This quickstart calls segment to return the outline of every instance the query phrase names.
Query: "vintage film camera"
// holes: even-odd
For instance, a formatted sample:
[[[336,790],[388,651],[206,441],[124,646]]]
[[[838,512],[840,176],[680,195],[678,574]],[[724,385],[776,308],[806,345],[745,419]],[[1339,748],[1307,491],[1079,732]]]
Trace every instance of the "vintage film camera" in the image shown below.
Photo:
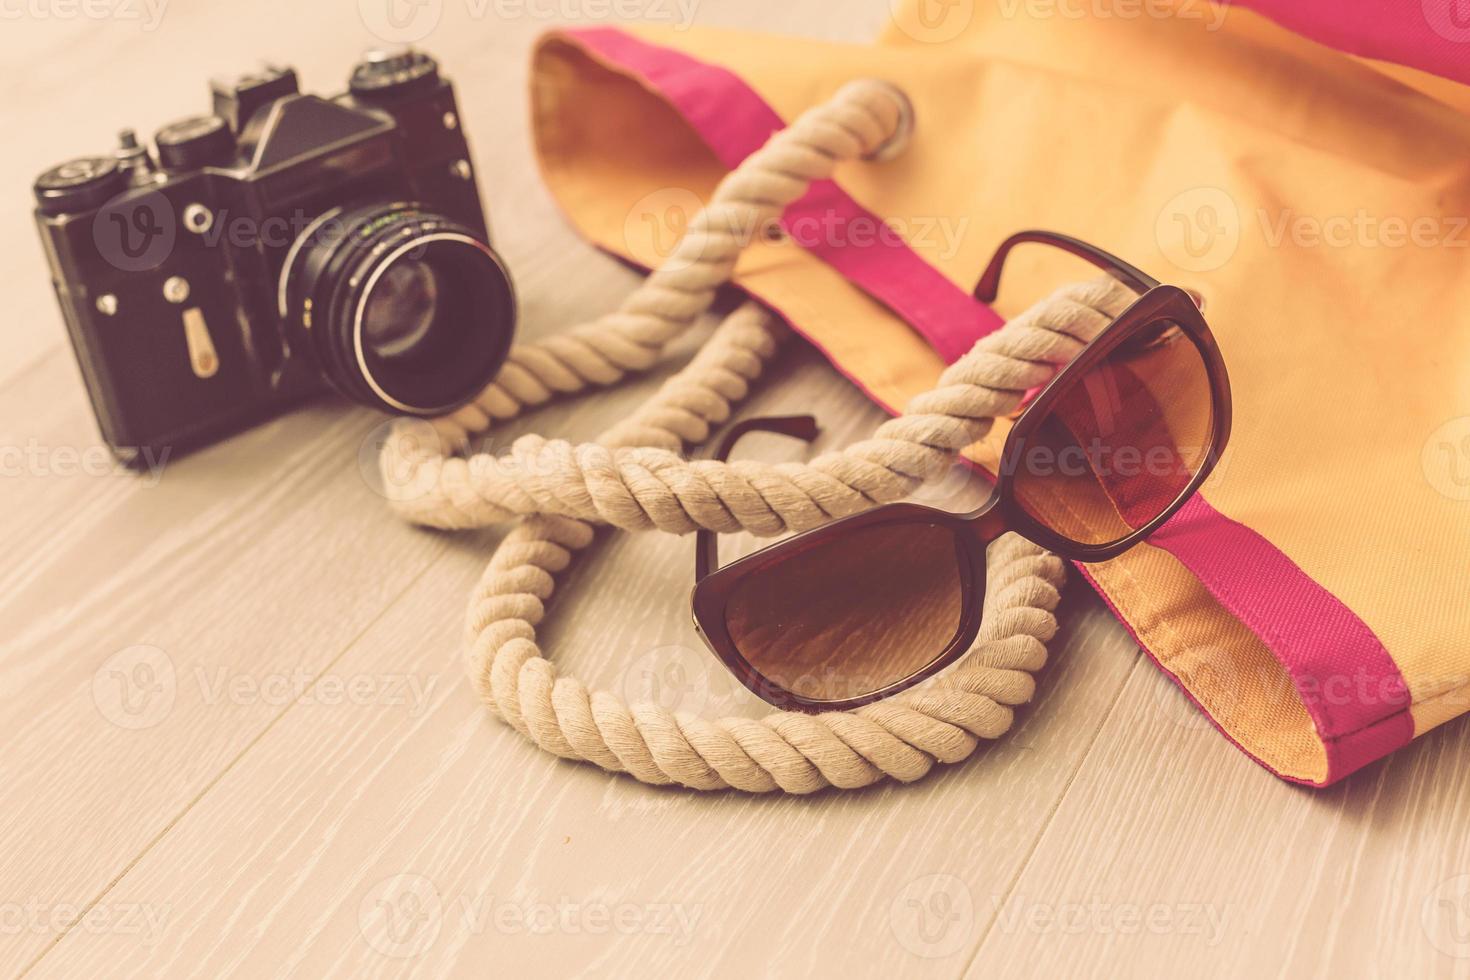
[[[162,127],[151,151],[126,130],[114,154],[74,159],[44,172],[35,183],[36,217],[66,322],[104,438],[122,460],[198,446],[275,415],[329,386],[357,403],[424,417],[450,411],[471,399],[494,377],[510,347],[517,315],[513,288],[505,266],[491,247],[453,88],[423,52],[370,52],[351,72],[348,93],[330,99],[300,93],[294,69],[274,67],[213,85],[213,112]]]

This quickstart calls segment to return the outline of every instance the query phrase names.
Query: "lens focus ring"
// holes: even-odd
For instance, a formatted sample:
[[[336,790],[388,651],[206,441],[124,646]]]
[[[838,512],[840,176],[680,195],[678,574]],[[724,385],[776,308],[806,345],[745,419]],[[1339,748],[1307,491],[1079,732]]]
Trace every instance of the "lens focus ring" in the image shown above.
[[[417,415],[442,414],[468,402],[493,379],[510,348],[516,314],[513,286],[500,258],[471,230],[411,203],[365,205],[312,225],[294,245],[281,276],[282,309],[293,344],[305,345],[315,356],[324,376],[347,397],[374,407]]]

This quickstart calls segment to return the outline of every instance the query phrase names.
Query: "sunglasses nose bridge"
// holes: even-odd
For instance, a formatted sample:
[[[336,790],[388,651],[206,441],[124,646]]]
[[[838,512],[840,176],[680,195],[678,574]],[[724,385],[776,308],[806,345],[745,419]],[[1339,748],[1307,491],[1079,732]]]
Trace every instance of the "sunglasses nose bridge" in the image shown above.
[[[982,550],[993,541],[1010,530],[1009,524],[1003,512],[1000,489],[999,484],[985,501],[973,511],[958,517],[961,525],[959,533],[980,546]]]

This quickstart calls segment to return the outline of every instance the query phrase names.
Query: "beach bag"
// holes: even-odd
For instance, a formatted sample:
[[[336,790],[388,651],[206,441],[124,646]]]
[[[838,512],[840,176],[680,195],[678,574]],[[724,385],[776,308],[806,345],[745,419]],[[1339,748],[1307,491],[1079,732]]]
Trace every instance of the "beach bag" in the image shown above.
[[[1195,2],[1141,5],[1136,15],[1015,0],[895,3],[894,20],[872,45],[663,26],[582,29],[549,33],[533,53],[531,95],[536,151],[548,187],[572,223],[593,243],[645,268],[660,264],[719,179],[787,122],[853,77],[879,77],[900,86],[914,104],[916,124],[908,150],[888,163],[845,166],[785,210],[782,233],[749,244],[733,280],[784,318],[878,404],[895,411],[987,332],[1079,270],[1051,256],[1018,253],[994,309],[971,296],[993,248],[1014,230],[1047,227],[1094,242],[1161,278],[1199,292],[1228,364],[1236,405],[1231,448],[1203,491],[1150,540],[1117,559],[1080,568],[1130,633],[1233,742],[1280,777],[1318,786],[1334,782],[1465,711],[1470,671],[1470,310],[1462,287],[1470,274],[1470,125],[1458,51],[1429,20],[1406,31],[1377,30],[1357,4],[1253,3],[1265,13]],[[994,467],[1005,425],[968,453],[980,467]]]

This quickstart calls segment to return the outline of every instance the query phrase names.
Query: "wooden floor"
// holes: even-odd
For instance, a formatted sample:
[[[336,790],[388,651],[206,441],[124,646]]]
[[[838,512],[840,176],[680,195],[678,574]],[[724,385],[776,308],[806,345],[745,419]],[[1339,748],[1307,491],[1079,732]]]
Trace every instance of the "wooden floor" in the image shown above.
[[[122,124],[143,132],[206,106],[206,78],[269,56],[296,64],[309,90],[336,91],[370,36],[354,2],[169,3],[153,30],[141,1],[94,20],[55,0],[39,0],[0,31],[4,99],[0,263],[9,315],[0,334],[0,526],[6,546],[0,587],[0,974],[38,976],[919,976],[1470,977],[1470,725],[1451,724],[1332,790],[1312,792],[1277,782],[1218,736],[1134,646],[1083,583],[1072,582],[1040,697],[1008,739],[915,785],[799,799],[664,791],[545,756],[488,716],[461,677],[457,644],[463,601],[499,532],[449,536],[407,528],[389,516],[363,470],[380,418],[327,402],[165,467],[160,481],[98,471],[94,428],[30,222],[27,188],[36,173],[62,158],[106,149]],[[472,18],[484,5],[447,0],[443,25],[424,42],[455,78],[495,229],[522,293],[525,336],[552,331],[608,308],[634,276],[576,240],[538,183],[527,144],[523,74],[530,41],[551,23],[523,11],[602,12],[608,5],[533,2]],[[676,678],[684,707],[753,710],[698,648],[683,607],[692,569],[692,541],[610,535],[560,594],[547,646],[590,680],[631,691]],[[881,29],[889,1],[702,0],[697,22],[861,41]],[[822,445],[841,445],[880,416],[810,352],[794,352],[763,385],[752,409],[816,408],[827,426]],[[649,391],[653,380],[593,403],[558,407],[530,421],[535,430],[586,439]],[[650,14],[674,16],[678,5],[648,0]]]

